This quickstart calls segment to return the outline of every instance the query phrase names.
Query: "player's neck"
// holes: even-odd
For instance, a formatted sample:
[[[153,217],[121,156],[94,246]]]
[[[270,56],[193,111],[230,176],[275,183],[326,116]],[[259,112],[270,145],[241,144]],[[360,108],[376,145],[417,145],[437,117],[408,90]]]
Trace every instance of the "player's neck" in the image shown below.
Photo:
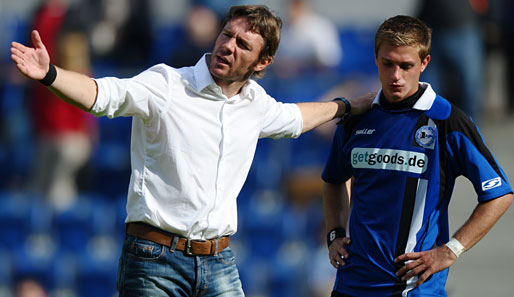
[[[413,107],[418,100],[423,94],[427,86],[419,85],[418,90],[413,94],[408,97],[396,102],[390,102],[385,96],[383,92],[381,92],[380,97],[380,106],[386,109],[391,110],[400,110],[409,109]]]

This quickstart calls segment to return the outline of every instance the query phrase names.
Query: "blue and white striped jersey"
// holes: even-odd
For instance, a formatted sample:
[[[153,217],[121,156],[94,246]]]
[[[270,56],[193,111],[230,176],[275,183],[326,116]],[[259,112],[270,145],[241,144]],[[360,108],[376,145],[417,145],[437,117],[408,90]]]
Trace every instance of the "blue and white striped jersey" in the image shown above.
[[[407,282],[399,280],[394,273],[400,268],[392,262],[394,258],[406,252],[424,251],[443,244],[449,240],[448,207],[456,178],[462,174],[472,182],[480,202],[496,198],[512,192],[506,176],[485,144],[476,126],[467,115],[443,98],[437,95],[428,84],[421,83],[425,90],[413,107],[405,110],[389,110],[380,106],[378,96],[371,110],[363,116],[353,118],[337,128],[329,157],[322,175],[323,180],[328,183],[342,183],[353,176],[352,205],[347,230],[353,242],[347,248],[350,255],[345,265],[338,269],[334,291],[356,296],[447,296],[444,290],[448,269],[435,274],[422,285],[414,289],[415,277]]]

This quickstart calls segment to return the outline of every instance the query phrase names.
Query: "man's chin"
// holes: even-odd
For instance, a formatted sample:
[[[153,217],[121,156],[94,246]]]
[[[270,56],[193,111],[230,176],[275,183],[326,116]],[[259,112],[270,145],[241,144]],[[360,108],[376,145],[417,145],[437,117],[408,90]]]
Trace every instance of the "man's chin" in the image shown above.
[[[387,101],[394,102],[398,102],[404,99],[405,99],[405,97],[403,93],[399,92],[392,92],[388,94],[385,94],[385,97],[389,100]]]
[[[226,77],[226,71],[217,67],[210,67],[209,70],[212,76],[216,78],[223,79]]]

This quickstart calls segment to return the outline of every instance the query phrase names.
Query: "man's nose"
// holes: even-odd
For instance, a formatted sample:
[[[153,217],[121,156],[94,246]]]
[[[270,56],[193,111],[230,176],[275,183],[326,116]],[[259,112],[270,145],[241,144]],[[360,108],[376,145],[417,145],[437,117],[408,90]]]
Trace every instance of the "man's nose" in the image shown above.
[[[233,52],[235,47],[236,41],[234,37],[227,39],[222,45],[222,49],[223,47],[224,51],[232,53]]]
[[[399,66],[395,66],[393,69],[392,74],[392,78],[393,76],[394,81],[399,81],[401,78],[401,70]]]

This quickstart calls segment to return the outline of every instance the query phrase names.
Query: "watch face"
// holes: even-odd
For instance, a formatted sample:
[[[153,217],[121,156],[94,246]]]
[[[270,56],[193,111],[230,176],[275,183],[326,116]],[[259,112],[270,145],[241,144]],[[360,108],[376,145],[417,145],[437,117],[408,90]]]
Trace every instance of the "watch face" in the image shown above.
[[[331,232],[330,233],[330,241],[332,241],[336,239],[336,231],[335,230]]]

